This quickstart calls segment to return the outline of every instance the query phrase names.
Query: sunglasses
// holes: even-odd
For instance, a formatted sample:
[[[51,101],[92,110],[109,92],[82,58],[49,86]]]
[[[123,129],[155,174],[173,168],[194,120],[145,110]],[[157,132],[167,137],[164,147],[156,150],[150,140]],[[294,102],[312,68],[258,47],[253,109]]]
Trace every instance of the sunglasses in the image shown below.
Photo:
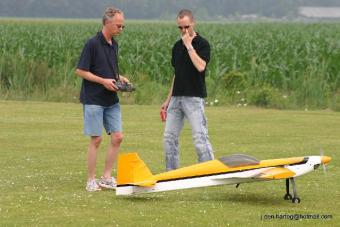
[[[185,29],[187,29],[191,26],[189,25],[185,26],[178,26],[178,27],[180,30]]]
[[[125,27],[125,25],[117,25],[116,23],[116,27],[119,29],[124,29]]]

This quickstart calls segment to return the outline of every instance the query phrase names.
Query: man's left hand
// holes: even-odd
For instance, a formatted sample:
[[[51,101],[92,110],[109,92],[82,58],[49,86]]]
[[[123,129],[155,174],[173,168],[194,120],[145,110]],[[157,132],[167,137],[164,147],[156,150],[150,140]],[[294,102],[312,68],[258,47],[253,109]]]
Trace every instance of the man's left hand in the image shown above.
[[[119,75],[119,78],[122,83],[129,83],[130,82],[126,77]]]

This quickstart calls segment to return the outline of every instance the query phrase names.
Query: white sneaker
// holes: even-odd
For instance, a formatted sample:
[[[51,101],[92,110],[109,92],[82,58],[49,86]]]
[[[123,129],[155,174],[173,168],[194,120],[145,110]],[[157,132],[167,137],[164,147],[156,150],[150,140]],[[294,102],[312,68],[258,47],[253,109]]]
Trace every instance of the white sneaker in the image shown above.
[[[111,178],[106,179],[102,177],[101,178],[99,182],[98,181],[99,186],[104,188],[111,189],[116,189],[116,181],[114,177],[109,177]]]
[[[90,179],[87,183],[86,188],[87,191],[92,192],[96,191],[100,191],[101,189],[97,183],[95,179],[91,180]]]

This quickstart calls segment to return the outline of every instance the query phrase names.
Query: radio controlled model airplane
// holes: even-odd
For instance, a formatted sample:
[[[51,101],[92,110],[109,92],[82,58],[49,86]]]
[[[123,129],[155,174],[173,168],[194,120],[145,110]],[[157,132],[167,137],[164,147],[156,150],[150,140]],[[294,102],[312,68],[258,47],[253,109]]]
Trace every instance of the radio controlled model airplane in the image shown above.
[[[284,197],[285,200],[290,200],[294,203],[300,203],[300,199],[297,195],[295,183],[295,178],[317,169],[322,164],[324,168],[330,161],[332,157],[324,156],[311,156],[266,160],[259,160],[251,156],[240,154],[236,154],[209,161],[204,162],[162,173],[153,175],[149,169],[139,157],[137,153],[128,153],[119,155],[118,167],[116,195],[131,195],[143,193],[159,192],[173,190],[220,185],[229,184],[236,184],[236,188],[242,183],[286,179],[286,193]],[[289,182],[291,182],[293,191],[293,197],[289,191]]]

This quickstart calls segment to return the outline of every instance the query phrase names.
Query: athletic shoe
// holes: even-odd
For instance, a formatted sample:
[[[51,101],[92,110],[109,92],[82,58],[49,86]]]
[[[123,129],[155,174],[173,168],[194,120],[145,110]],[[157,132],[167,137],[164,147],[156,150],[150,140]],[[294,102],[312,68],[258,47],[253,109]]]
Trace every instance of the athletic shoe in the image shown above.
[[[101,189],[97,183],[95,179],[90,180],[88,181],[86,186],[86,190],[90,192],[98,191],[102,190]]]
[[[99,186],[104,188],[111,189],[116,189],[116,181],[114,177],[109,177],[111,178],[106,179],[102,177],[101,176],[101,180],[98,182]]]

